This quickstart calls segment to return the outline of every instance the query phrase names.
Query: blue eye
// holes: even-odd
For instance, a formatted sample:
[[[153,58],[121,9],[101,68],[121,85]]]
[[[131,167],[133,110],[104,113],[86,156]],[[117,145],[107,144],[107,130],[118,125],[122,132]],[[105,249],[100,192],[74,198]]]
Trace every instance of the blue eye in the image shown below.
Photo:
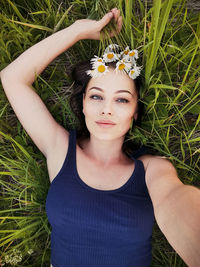
[[[103,100],[103,97],[99,95],[91,95],[89,98],[93,100]],[[124,98],[118,98],[116,101],[116,102],[121,103],[127,103],[130,101]]]
[[[97,100],[102,100],[102,97],[97,95],[93,95],[89,97],[92,99]]]
[[[118,101],[116,102],[123,103],[128,103],[130,101],[124,98],[120,98],[116,100]]]

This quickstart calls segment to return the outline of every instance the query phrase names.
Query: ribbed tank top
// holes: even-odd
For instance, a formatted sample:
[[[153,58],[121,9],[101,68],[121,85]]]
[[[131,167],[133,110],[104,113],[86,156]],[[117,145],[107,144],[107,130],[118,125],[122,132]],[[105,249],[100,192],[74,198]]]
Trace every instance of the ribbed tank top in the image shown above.
[[[128,181],[122,187],[112,190],[101,190],[93,188],[88,185],[79,177],[76,164],[76,131],[71,129],[69,137],[69,145],[67,154],[62,167],[57,175],[52,182],[49,189],[46,201],[46,210],[48,218],[52,228],[51,235],[51,264],[55,267],[150,267],[151,259],[151,246],[152,230],[155,219],[151,200],[149,196],[145,181],[145,173],[143,163],[139,160],[133,158],[135,165],[134,171]]]

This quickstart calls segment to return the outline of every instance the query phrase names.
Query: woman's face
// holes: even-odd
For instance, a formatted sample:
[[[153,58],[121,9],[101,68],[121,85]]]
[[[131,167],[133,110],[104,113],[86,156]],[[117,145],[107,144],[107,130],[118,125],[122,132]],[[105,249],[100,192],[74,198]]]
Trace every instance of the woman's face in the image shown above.
[[[83,97],[83,112],[85,116],[85,121],[89,132],[96,137],[103,140],[111,140],[119,138],[124,137],[129,129],[132,119],[137,119],[137,102],[138,100],[137,93],[134,86],[133,80],[129,78],[127,74],[119,73],[115,73],[113,69],[110,68],[108,73],[97,78],[91,78],[87,86],[86,91]]]

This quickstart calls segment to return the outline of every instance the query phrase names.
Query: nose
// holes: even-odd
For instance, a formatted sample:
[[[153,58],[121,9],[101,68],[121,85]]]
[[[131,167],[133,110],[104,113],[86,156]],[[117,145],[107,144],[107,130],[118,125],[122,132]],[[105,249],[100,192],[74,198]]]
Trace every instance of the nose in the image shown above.
[[[104,115],[106,114],[111,115],[111,112],[105,113],[107,112],[102,111],[101,114]]]
[[[102,107],[101,112],[100,110],[101,115],[106,115],[104,114],[108,115],[106,114],[111,115],[112,115],[113,111],[112,110],[111,104],[109,103],[105,103]]]

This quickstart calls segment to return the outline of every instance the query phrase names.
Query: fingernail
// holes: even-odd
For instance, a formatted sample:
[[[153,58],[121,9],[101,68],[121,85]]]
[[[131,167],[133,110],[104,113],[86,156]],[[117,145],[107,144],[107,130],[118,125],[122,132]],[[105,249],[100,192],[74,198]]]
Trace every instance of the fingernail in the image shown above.
[[[114,15],[112,14],[114,13],[110,12],[108,14],[110,18]]]

